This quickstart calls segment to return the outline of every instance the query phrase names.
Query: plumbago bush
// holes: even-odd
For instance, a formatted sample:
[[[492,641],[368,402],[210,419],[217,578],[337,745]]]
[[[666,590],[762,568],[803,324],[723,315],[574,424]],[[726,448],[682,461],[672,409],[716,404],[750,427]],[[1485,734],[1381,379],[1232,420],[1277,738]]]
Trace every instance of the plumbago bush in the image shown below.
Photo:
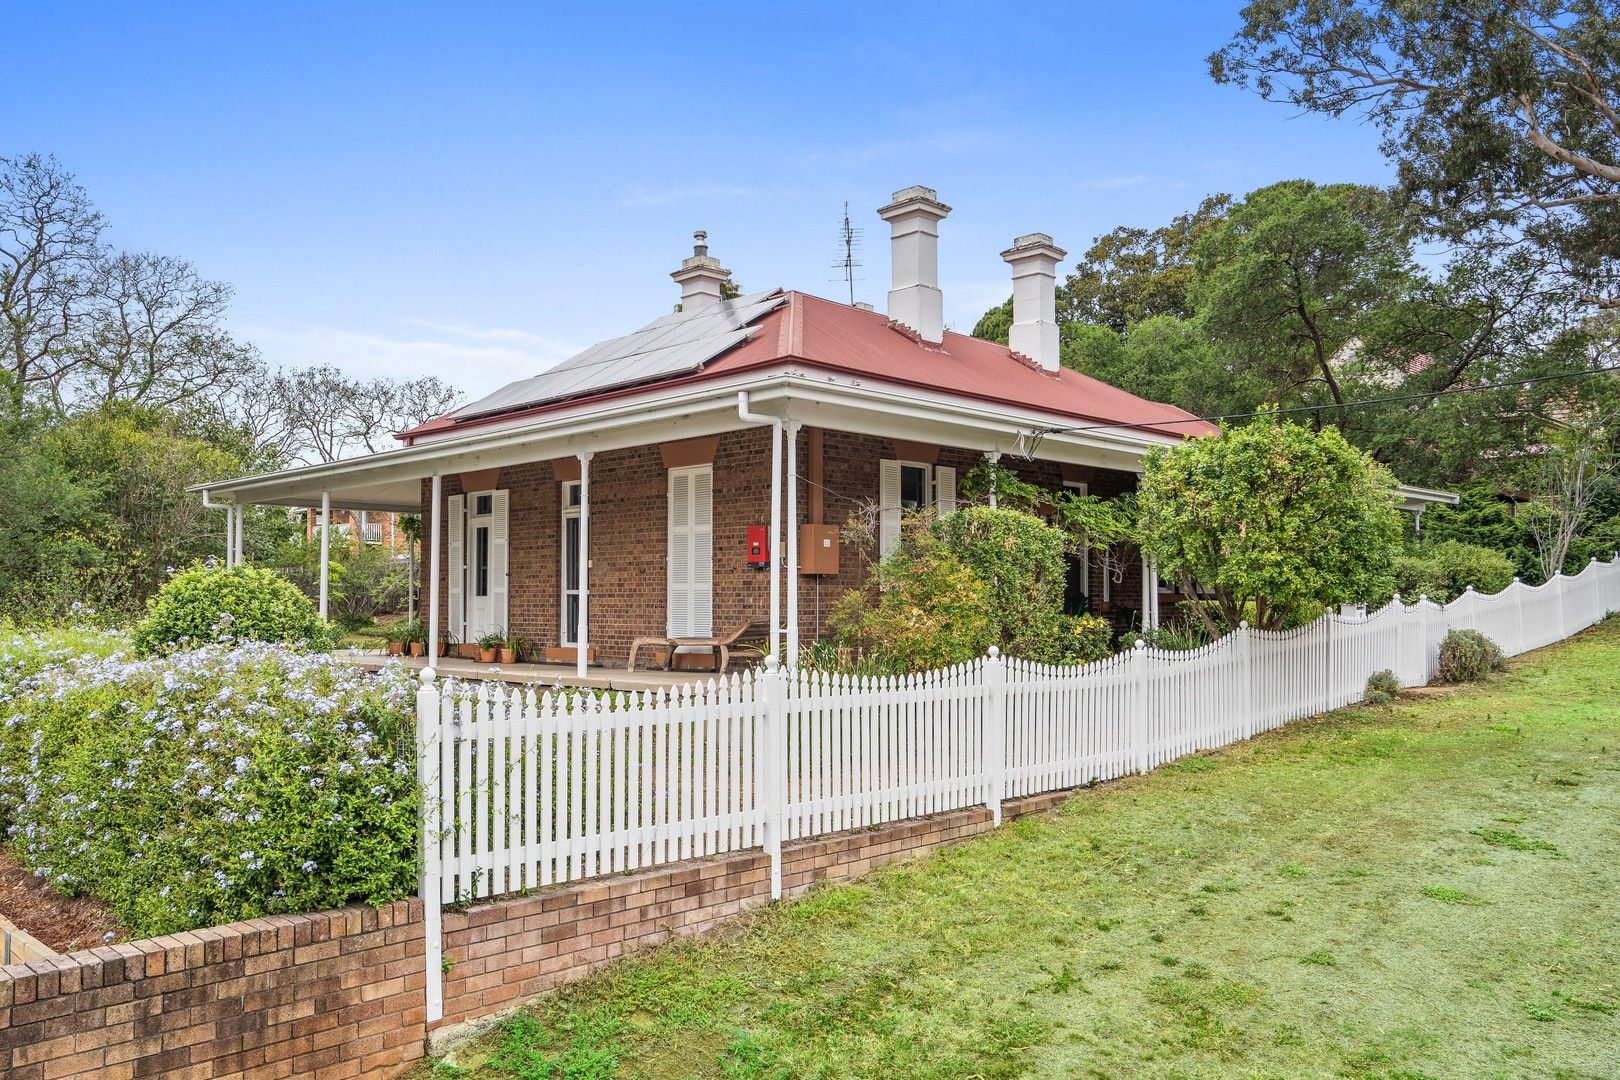
[[[378,903],[405,896],[414,888],[417,798],[413,764],[412,677],[398,666],[372,677],[328,657],[266,643],[214,644],[157,658],[137,658],[116,634],[91,637],[8,632],[0,626],[0,812],[13,854],[66,893],[97,895],[138,935],[153,935],[275,913],[317,910],[356,900]]]

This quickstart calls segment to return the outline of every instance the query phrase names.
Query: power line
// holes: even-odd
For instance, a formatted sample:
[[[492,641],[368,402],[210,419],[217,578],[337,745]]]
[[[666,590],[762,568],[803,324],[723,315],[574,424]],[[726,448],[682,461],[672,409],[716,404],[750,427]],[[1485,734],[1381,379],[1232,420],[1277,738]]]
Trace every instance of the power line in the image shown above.
[[[1440,397],[1528,386],[1552,381],[1618,373],[1620,369],[1599,368],[1549,375],[1514,379],[1496,383],[1454,388],[1428,393],[1418,393],[1352,400],[1341,403],[1332,403],[1207,416],[1181,417],[1136,422],[1129,426],[1153,426],[1158,427],[1254,418],[1265,416],[1279,416],[1328,410],[1339,410],[1417,400],[1432,400]],[[1122,425],[1117,423],[1044,428],[1031,433],[1036,440],[1046,435],[1110,429],[1116,429]]]

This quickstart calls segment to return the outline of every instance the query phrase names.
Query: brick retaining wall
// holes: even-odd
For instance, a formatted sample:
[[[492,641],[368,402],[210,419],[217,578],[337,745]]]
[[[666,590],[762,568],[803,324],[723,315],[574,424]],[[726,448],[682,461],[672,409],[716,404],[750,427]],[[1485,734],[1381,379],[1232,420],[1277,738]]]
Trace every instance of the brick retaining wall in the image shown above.
[[[395,1077],[424,1055],[428,1032],[425,1025],[422,908],[416,900],[297,916],[279,916],[73,953],[68,956],[0,968],[0,1074],[11,1080],[158,1077],[171,1079]],[[461,1032],[621,956],[679,935],[697,934],[768,900],[768,860],[757,850],[630,873],[490,902],[444,914],[445,1018],[434,1026],[435,1040]],[[821,880],[846,880],[991,829],[988,812],[975,808],[794,843],[784,851],[784,893],[795,896]],[[1005,803],[1008,817],[1049,809],[1068,796],[1056,793]]]

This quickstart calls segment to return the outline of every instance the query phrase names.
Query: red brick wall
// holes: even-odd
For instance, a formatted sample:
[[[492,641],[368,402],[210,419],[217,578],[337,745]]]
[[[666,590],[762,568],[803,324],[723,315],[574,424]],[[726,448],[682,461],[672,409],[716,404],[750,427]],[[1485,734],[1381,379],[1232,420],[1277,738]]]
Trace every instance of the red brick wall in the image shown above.
[[[49,1080],[54,1077],[126,1078],[319,1077],[393,1077],[424,1053],[423,941],[420,906],[413,901],[298,916],[281,916],[96,949],[0,970],[0,1074],[11,1080]]]
[[[299,916],[281,916],[102,948],[0,969],[0,1074],[11,1080],[152,1077],[180,1080],[212,1078],[391,1078],[424,1055],[426,1040],[422,910],[415,900]],[[494,1016],[594,970],[614,958],[681,935],[697,934],[769,900],[768,860],[758,849],[559,887],[444,913],[445,1015],[436,1032]],[[796,896],[818,882],[847,880],[992,829],[987,810],[973,808],[790,844],[784,849],[783,892]],[[1050,809],[1068,796],[1062,791],[1004,803],[1006,818]]]
[[[590,639],[604,665],[622,665],[634,637],[664,633],[667,535],[667,473],[656,444],[597,454],[592,461]],[[769,428],[748,428],[720,435],[714,463],[714,624],[717,634],[748,618],[763,627],[768,621],[769,574],[747,567],[744,555],[747,526],[766,522],[769,511]],[[560,483],[548,461],[501,469],[496,485],[510,492],[509,630],[541,646],[557,646],[560,632]],[[827,430],[823,450],[823,521],[844,527],[853,512],[877,499],[879,460],[895,456],[893,441],[883,438]],[[800,639],[808,643],[820,635],[831,607],[843,592],[864,582],[864,568],[854,551],[844,550],[838,577],[800,577]],[[1107,497],[1135,487],[1132,473],[1094,469],[1074,472],[1075,478],[1089,481],[1092,493]],[[1037,484],[1057,488],[1064,474],[1056,463],[1002,458],[1002,466]],[[1124,579],[1112,584],[1116,608],[1140,608],[1140,563],[1132,553],[1124,559]],[[809,438],[801,431],[799,439],[799,520],[809,521]],[[937,463],[956,467],[959,481],[983,458],[979,453],[947,447],[940,450]],[[1092,596],[1096,602],[1102,595],[1102,559],[1092,558]],[[459,476],[444,478],[445,495],[464,494]],[[441,582],[441,606],[448,612],[447,596]],[[441,536],[441,550],[447,565],[447,538]],[[777,569],[784,575],[782,552],[778,552]]]

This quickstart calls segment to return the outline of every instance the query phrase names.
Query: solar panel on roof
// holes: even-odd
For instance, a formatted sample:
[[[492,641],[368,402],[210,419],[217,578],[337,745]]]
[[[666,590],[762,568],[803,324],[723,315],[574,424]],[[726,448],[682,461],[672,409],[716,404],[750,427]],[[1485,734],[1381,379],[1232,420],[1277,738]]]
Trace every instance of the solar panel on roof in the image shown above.
[[[670,313],[629,334],[598,343],[537,376],[515,382],[450,414],[460,419],[688,373],[748,339],[754,322],[786,301],[786,295],[778,289],[727,300],[701,311]]]

